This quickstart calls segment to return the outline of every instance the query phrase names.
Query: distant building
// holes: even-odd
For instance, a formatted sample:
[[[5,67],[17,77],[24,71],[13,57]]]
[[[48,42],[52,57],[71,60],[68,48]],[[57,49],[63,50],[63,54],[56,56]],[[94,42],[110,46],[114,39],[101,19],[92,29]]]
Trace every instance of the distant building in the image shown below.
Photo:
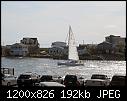
[[[66,47],[67,46],[65,42],[61,42],[57,41],[58,42],[53,42],[51,46],[52,47]]]
[[[68,49],[67,46],[65,42],[61,42],[57,41],[58,42],[53,42],[51,46],[51,48],[49,48],[49,55],[54,56],[60,56],[67,55],[68,54],[68,50],[67,52]]]
[[[105,37],[105,41],[111,43],[112,43],[113,46],[120,45],[124,45],[125,47],[125,38],[123,38],[119,36],[110,35],[110,36]]]
[[[106,53],[111,54],[109,53],[114,53],[114,49],[112,45],[112,43],[104,41],[105,42],[103,42],[99,44],[98,44],[96,48],[97,48],[97,53],[103,53],[101,54],[105,53],[104,54]]]
[[[12,45],[11,44],[10,55],[15,56],[27,56],[29,54],[28,47],[28,46],[21,43],[16,43]]]
[[[116,52],[120,52],[124,53],[125,51],[125,47],[126,43],[125,42],[125,38],[123,38],[119,36],[110,35],[110,36],[105,37],[105,41],[111,43],[113,47],[114,47]]]
[[[27,45],[39,45],[37,38],[22,38],[24,39],[20,40],[20,43]]]
[[[51,46],[51,48],[49,48],[49,55],[56,57],[55,56],[57,57],[62,56],[66,56],[67,58],[68,54],[68,47],[65,42],[53,42]],[[79,57],[81,54],[81,56],[85,54],[89,54],[87,50],[83,45],[83,48],[80,44],[79,47],[77,47]]]
[[[7,46],[9,49],[10,47],[10,55],[13,56],[31,56],[29,55],[39,53],[39,44],[37,38],[22,38],[24,39],[20,40],[20,43],[16,43],[12,45]]]
[[[2,50],[2,54],[1,52],[2,56],[9,56],[10,54],[10,47],[5,46],[1,46]]]

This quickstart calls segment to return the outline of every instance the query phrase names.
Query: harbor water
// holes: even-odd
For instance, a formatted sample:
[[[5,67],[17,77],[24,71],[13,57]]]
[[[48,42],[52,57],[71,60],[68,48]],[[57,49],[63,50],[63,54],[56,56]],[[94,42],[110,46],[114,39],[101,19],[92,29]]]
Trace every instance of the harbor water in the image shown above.
[[[59,66],[58,67],[57,62],[67,61],[65,60],[57,60],[42,58],[27,58],[29,57],[21,58],[15,58],[17,57],[12,58],[2,57],[1,60],[1,67],[4,68],[14,68],[15,73],[15,76],[19,76],[22,73],[28,72],[32,72],[36,73],[40,75],[48,75],[65,76],[67,74],[75,74],[84,77],[85,79],[89,79],[91,76],[91,75],[96,73],[99,74],[105,74],[109,76],[110,78],[115,74],[119,74],[126,75],[126,61],[109,61],[91,60],[84,60],[84,66],[76,66],[72,67],[64,66]]]

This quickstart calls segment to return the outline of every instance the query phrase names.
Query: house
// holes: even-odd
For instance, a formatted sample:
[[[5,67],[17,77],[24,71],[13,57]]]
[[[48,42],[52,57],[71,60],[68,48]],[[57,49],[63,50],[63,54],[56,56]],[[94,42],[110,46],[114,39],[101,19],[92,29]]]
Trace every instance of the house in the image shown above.
[[[49,52],[48,50],[49,55],[54,56],[59,56],[57,57],[62,56],[63,56],[68,54],[68,50],[67,46],[65,42],[61,42],[57,41],[58,42],[53,42],[51,46],[51,48],[49,48]]]
[[[114,48],[115,48],[117,52],[123,52],[124,54],[125,50],[125,47],[126,43],[125,42],[125,38],[123,38],[119,36],[110,35],[110,36],[105,37],[105,41],[111,43]]]
[[[10,55],[15,56],[27,56],[29,54],[28,47],[28,46],[21,43],[16,43],[12,45],[11,46],[10,51]]]
[[[56,41],[58,42],[53,42],[51,46],[51,49],[50,47],[48,52],[49,54],[50,55],[54,57],[59,57],[57,58],[62,57],[66,57],[67,59],[68,55],[68,47],[65,42],[60,42]],[[78,48],[77,46],[78,54],[79,56],[83,56],[87,54],[89,54],[86,48],[81,46],[81,44]]]
[[[10,54],[10,47],[5,46],[1,46],[2,50],[1,54],[3,55],[1,56],[9,56]]]
[[[105,41],[108,42],[112,43],[114,45],[119,45],[120,44],[125,45],[125,38],[123,38],[119,36],[110,35],[110,36],[105,37]]]
[[[39,44],[37,38],[22,38],[24,39],[20,40],[20,44],[21,43],[28,46],[29,55],[30,54],[34,54],[39,53]]]
[[[10,55],[13,56],[31,56],[29,55],[39,53],[39,44],[37,38],[22,38],[24,39],[20,40],[20,43],[16,43],[8,47],[10,47]]]
[[[102,53],[103,54],[108,53],[109,54],[114,52],[114,49],[112,43],[104,41],[104,42],[101,43],[97,45],[96,50],[97,48],[97,53]]]

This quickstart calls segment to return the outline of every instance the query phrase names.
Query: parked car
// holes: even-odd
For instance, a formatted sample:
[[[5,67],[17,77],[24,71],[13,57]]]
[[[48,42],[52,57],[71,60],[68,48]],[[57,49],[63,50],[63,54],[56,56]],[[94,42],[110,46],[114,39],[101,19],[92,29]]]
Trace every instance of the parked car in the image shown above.
[[[93,74],[91,77],[91,79],[85,81],[85,86],[108,86],[110,83],[110,79],[107,75],[101,74]]]
[[[19,87],[22,86],[32,86],[37,82],[39,82],[40,76],[38,74],[30,72],[25,72],[27,73],[20,74],[20,75],[17,80],[17,83]]]
[[[17,85],[17,77],[13,75],[9,74],[3,74],[2,79],[2,85],[5,86],[12,86]]]
[[[40,77],[40,82],[46,82],[44,81],[53,82],[57,82],[62,84],[63,82],[63,80],[61,76],[53,75],[55,76],[49,75],[42,75],[41,79]]]
[[[112,78],[111,83],[110,81],[110,86],[125,86],[126,84],[125,85],[126,80],[126,76],[122,75],[114,75]]]
[[[39,83],[35,83],[35,86],[40,87],[64,87],[66,86],[57,82],[41,82]]]
[[[84,84],[84,82],[80,76],[79,78],[75,75],[66,75],[63,83],[65,86],[83,86]]]
[[[85,83],[85,87],[94,86],[108,86],[105,81],[106,80],[98,79],[88,79],[90,80],[86,80]]]

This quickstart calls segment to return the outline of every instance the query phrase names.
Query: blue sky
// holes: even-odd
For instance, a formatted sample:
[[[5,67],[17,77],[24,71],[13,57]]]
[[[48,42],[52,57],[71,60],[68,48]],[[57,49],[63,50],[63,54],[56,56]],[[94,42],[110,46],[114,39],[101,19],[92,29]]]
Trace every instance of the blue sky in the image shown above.
[[[57,41],[65,41],[69,29],[69,25],[71,25],[73,33],[75,34],[75,38],[77,43],[77,45],[83,43],[83,39],[85,44],[90,44],[92,43],[97,44],[103,41],[104,41],[105,36],[111,35],[111,34],[115,35],[119,35],[122,37],[126,37],[126,2],[124,1],[2,1],[1,4],[1,39],[2,45],[13,44],[20,41],[23,37],[37,37],[39,41],[41,47],[50,47],[52,42]]]

